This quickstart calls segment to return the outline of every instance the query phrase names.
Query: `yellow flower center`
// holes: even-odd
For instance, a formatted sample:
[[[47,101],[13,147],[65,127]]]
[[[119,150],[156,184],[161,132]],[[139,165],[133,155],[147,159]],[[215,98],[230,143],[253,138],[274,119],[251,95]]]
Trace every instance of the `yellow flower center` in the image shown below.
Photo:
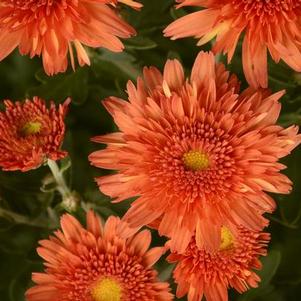
[[[40,122],[34,121],[33,122],[29,122],[25,123],[25,124],[20,130],[20,134],[25,137],[39,133],[41,129],[42,125]]]
[[[196,150],[190,150],[190,151],[184,154],[182,158],[184,164],[187,169],[189,169],[193,171],[198,171],[203,170],[208,168],[210,163],[209,158],[207,154]]]
[[[226,227],[224,225],[221,229],[221,239],[220,250],[227,250],[232,248],[234,244],[234,237],[230,230]]]
[[[122,290],[120,284],[116,281],[110,278],[104,278],[97,283],[92,290],[92,297],[94,301],[119,301],[121,300]]]

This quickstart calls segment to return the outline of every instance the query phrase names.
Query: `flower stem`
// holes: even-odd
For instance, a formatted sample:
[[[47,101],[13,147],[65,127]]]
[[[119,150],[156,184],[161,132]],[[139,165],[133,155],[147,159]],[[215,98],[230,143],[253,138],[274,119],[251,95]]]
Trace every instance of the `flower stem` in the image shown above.
[[[57,188],[62,195],[63,196],[68,195],[66,194],[71,194],[71,192],[65,181],[65,180],[56,162],[50,159],[48,159],[47,163],[57,184],[58,186]]]
[[[71,191],[66,183],[62,172],[59,168],[56,162],[50,159],[48,159],[47,163],[51,171],[57,185],[56,189],[58,190],[62,197],[62,205],[67,211],[71,211],[71,212],[76,210],[77,204],[79,201],[78,197],[77,197],[75,192]]]
[[[50,226],[45,223],[44,222],[44,218],[43,220],[41,219],[32,220],[32,219],[26,216],[21,215],[13,212],[12,211],[1,208],[0,209],[0,216],[2,217],[11,219],[15,222],[20,224],[24,224],[37,227],[46,228],[51,228],[51,226]]]

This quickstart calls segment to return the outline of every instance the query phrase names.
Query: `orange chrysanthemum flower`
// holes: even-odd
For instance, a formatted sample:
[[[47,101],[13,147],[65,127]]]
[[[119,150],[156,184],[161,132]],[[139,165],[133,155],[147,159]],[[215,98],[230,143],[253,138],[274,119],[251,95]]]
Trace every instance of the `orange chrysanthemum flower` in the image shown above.
[[[59,150],[64,139],[65,129],[64,119],[71,99],[67,99],[57,110],[53,102],[48,110],[46,106],[44,100],[34,96],[33,100],[26,99],[24,103],[18,102],[14,103],[8,100],[3,101],[6,108],[5,112],[0,112],[0,166],[4,170],[17,170],[26,171],[37,168],[48,159],[57,160],[66,156],[67,152]]]
[[[197,58],[189,80],[185,80],[181,64],[176,60],[166,62],[163,76],[156,68],[144,68],[144,79],[138,78],[137,89],[131,81],[127,86],[129,102],[112,96],[103,103],[114,119],[121,132],[94,138],[94,141],[109,144],[106,149],[97,151],[90,155],[90,162],[97,167],[117,170],[118,174],[102,177],[97,179],[101,191],[119,201],[132,197],[139,196],[125,216],[131,227],[140,227],[159,219],[159,234],[171,237],[171,248],[180,251],[184,251],[194,232],[197,232],[199,247],[218,248],[220,241],[219,229],[225,222],[244,226],[250,229],[259,230],[266,225],[266,220],[261,216],[261,212],[274,210],[274,202],[264,191],[289,194],[291,187],[291,181],[279,171],[286,167],[276,161],[283,157],[301,142],[301,135],[297,135],[298,127],[294,126],[285,129],[280,126],[275,125],[281,108],[278,100],[285,92],[279,92],[272,95],[265,91],[254,91],[250,88],[239,95],[239,86],[235,76],[230,76],[223,64],[215,64],[214,54],[201,52]]]
[[[90,64],[89,56],[83,46],[84,45],[91,47],[104,47],[110,50],[118,52],[123,50],[123,45],[118,38],[127,38],[135,34],[135,30],[121,19],[116,12],[113,6],[120,2],[136,8],[141,8],[140,4],[132,0],[28,0],[1,0],[0,5],[0,41],[1,45],[0,54],[0,61],[8,55],[18,46],[21,54],[29,54],[31,58],[37,55],[42,55],[45,72],[50,75],[66,71],[68,63],[67,57],[69,53],[73,69],[75,65],[74,59],[73,48],[76,49],[79,65]]]
[[[151,267],[160,258],[164,250],[160,247],[149,249],[151,238],[150,232],[145,230],[127,239],[120,238],[119,231],[125,225],[116,217],[110,217],[103,228],[101,221],[91,210],[87,215],[87,229],[83,228],[81,224],[73,217],[67,214],[62,217],[61,222],[62,231],[56,231],[55,236],[51,236],[49,240],[40,241],[41,247],[37,249],[40,256],[45,260],[46,273],[33,273],[33,280],[37,285],[26,292],[27,301],[159,301],[168,301],[173,300],[173,296],[169,292],[169,284],[158,281],[157,272]]]
[[[271,236],[267,233],[249,231],[242,227],[237,228],[235,235],[226,227],[222,227],[221,236],[221,245],[217,252],[210,252],[198,249],[193,238],[184,254],[172,253],[166,260],[177,263],[174,273],[174,277],[175,281],[178,285],[177,290],[177,297],[182,297],[187,294],[187,301],[201,301],[204,295],[207,301],[228,301],[228,288],[231,287],[235,289],[240,293],[245,292],[250,287],[257,287],[260,280],[259,276],[252,269],[261,269],[261,264],[259,260],[259,256],[266,256],[266,248]]]
[[[197,6],[205,8],[198,12],[192,13],[177,20],[168,26],[165,30],[165,35],[174,39],[192,36],[200,39],[198,45],[206,43],[216,36],[216,42],[213,48],[214,53],[224,52],[228,54],[228,63],[232,58],[238,41],[241,34],[245,32],[242,49],[242,55],[244,72],[249,84],[255,87],[260,86],[266,88],[268,84],[267,67],[267,49],[274,61],[279,62],[281,58],[292,68],[301,73],[301,0],[258,0],[254,1],[246,0],[176,0],[180,3],[177,7],[190,6]]]

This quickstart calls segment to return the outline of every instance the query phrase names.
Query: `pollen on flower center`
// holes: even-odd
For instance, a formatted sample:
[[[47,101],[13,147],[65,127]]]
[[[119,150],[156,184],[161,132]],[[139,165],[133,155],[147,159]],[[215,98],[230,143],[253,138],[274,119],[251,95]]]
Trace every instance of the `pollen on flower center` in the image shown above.
[[[221,239],[220,250],[226,250],[232,248],[234,243],[234,237],[230,230],[226,227],[224,225],[221,229]]]
[[[22,128],[21,128],[19,132],[21,136],[25,137],[39,133],[41,129],[42,125],[40,122],[34,121],[32,122],[28,122],[24,124]]]
[[[194,171],[198,171],[203,170],[208,168],[210,163],[209,158],[207,154],[196,150],[189,150],[191,151],[185,153],[182,158],[182,160],[186,168],[191,170]]]
[[[120,284],[116,281],[110,278],[104,278],[96,284],[92,290],[92,293],[93,301],[119,301],[121,300],[122,290]]]

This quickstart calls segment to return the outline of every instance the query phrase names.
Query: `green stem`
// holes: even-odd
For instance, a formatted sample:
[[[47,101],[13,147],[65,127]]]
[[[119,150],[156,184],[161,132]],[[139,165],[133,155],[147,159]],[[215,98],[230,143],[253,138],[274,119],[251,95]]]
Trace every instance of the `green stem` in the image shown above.
[[[57,188],[58,190],[62,195],[64,197],[71,194],[71,192],[69,188],[66,183],[62,173],[61,172],[56,162],[52,160],[48,159],[47,163],[57,184]]]
[[[32,226],[40,227],[44,228],[48,228],[50,226],[42,222],[37,221],[39,220],[33,220],[27,217],[13,212],[2,208],[0,208],[0,216],[4,217],[5,218],[9,218],[16,222],[16,223],[29,225]]]
[[[50,169],[55,180],[57,185],[56,189],[59,191],[62,197],[62,205],[67,211],[71,211],[71,212],[75,210],[78,202],[79,201],[77,195],[76,197],[76,193],[71,191],[66,183],[62,172],[55,161],[48,159],[47,163]]]
[[[291,224],[275,217],[271,216],[270,215],[269,219],[274,221],[288,228],[293,229],[297,229],[298,227],[298,225]]]

